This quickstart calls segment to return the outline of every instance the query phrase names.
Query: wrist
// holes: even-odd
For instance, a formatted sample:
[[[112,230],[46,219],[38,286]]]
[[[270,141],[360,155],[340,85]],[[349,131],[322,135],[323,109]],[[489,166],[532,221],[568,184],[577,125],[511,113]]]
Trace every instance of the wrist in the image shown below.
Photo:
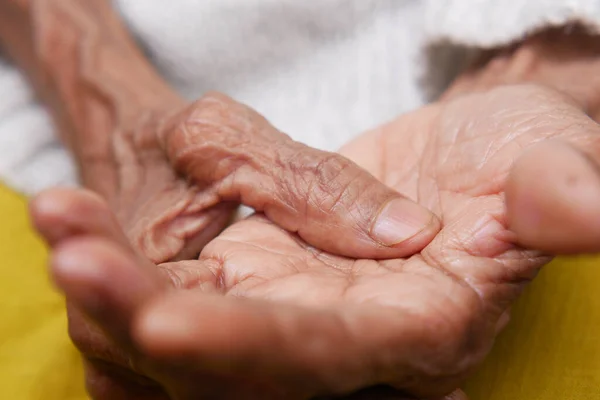
[[[110,114],[100,111],[95,122],[91,124],[88,130],[79,133],[77,143],[71,150],[77,162],[81,185],[98,193],[111,204],[113,199],[124,189],[131,189],[130,185],[135,186],[136,182],[128,182],[131,178],[138,179],[135,171],[139,171],[140,165],[146,168],[151,164],[161,164],[166,158],[158,141],[159,133],[167,120],[174,114],[181,110],[183,102],[178,100],[150,108],[136,109],[130,109],[126,118],[121,118],[117,124]]]
[[[571,97],[593,118],[598,120],[600,116],[600,37],[593,35],[577,25],[563,28],[547,30],[531,36],[519,43],[507,48],[486,51],[474,65],[458,77],[443,96],[442,100],[465,93],[487,90],[500,85],[528,84],[527,83],[542,85],[561,92]]]
[[[160,77],[145,58],[111,6],[110,0],[8,0],[0,3],[0,46],[28,76],[39,96],[48,105],[62,140],[71,151],[79,167],[82,183],[105,194],[111,185],[110,171],[127,162],[127,153],[116,144],[130,140],[127,136],[135,132],[138,140],[146,142],[138,137],[147,130],[144,121],[168,113],[170,109],[179,108],[184,102]]]
[[[114,46],[97,43],[94,48],[93,60],[78,74],[65,77],[73,92],[54,90],[53,94],[59,94],[54,107],[63,140],[70,149],[77,163],[82,184],[109,199],[119,185],[119,169],[136,163],[148,153],[153,151],[156,131],[166,117],[182,109],[186,102],[155,73],[147,60],[134,52]]]

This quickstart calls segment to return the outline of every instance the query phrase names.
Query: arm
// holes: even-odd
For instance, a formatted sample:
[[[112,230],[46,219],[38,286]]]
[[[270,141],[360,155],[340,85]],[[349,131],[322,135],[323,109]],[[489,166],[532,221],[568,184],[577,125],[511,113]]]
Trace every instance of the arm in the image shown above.
[[[71,150],[77,162],[83,183],[109,197],[115,185],[115,176],[110,167],[111,159],[111,144],[114,136],[123,131],[134,129],[142,114],[181,107],[183,102],[162,80],[153,70],[133,41],[106,0],[2,0],[0,4],[0,46],[28,76],[41,98],[49,107],[64,142]]]
[[[77,158],[83,183],[106,197],[133,241],[156,261],[165,261],[180,253],[184,243],[194,243],[192,255],[225,226],[232,204],[242,203],[264,213],[280,227],[295,232],[316,246],[343,254],[360,254],[366,257],[388,257],[412,253],[425,245],[439,228],[439,222],[428,210],[401,196],[343,157],[309,148],[293,141],[252,110],[222,95],[207,96],[188,106],[158,77],[136,47],[106,0],[0,0],[0,38],[2,45],[28,74],[41,96],[49,105],[65,141]],[[331,235],[332,231],[341,232],[342,237]]]

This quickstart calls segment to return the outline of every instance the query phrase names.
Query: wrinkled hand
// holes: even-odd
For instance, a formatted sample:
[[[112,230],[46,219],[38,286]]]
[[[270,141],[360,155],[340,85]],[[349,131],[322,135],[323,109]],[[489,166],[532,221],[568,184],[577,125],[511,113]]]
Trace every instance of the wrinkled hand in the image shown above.
[[[430,241],[439,229],[439,221],[427,210],[390,189],[344,157],[312,149],[291,140],[250,109],[222,95],[214,94],[205,97],[181,112],[157,122],[156,118],[149,118],[136,129],[121,132],[113,138],[114,161],[118,168],[99,162],[91,175],[103,196],[109,199],[110,209],[117,211],[117,219],[122,227],[136,254],[155,263],[198,253],[206,241],[212,239],[227,223],[237,202],[262,210],[274,222],[309,242],[339,254],[378,258],[403,256],[417,251]],[[48,196],[43,195],[32,206],[40,230],[53,246],[75,233],[89,232],[96,223],[104,224],[111,220],[104,208],[96,213],[99,200],[79,199],[59,190]],[[75,305],[69,304],[69,323],[77,344],[88,360],[88,373],[93,375],[123,360],[123,350],[108,341],[91,327]],[[111,232],[121,232],[115,225]],[[173,276],[179,274],[164,268]],[[103,380],[120,380],[112,377]]]
[[[316,150],[295,142],[278,131],[256,112],[221,94],[210,94],[177,113],[144,118],[134,129],[125,129],[112,137],[112,164],[100,163],[88,180],[108,201],[135,247],[155,263],[193,257],[231,221],[232,213],[239,202],[262,212],[278,225],[320,248],[338,254],[356,257],[385,258],[403,256],[417,251],[430,241],[439,228],[439,223],[430,212],[388,188],[363,170],[339,155]]]
[[[146,260],[136,255],[98,200],[81,193],[49,193],[34,203],[32,209],[39,229],[53,246],[52,269],[56,282],[70,300],[127,352],[119,354],[106,353],[106,348],[78,340],[87,334],[71,324],[71,334],[89,360],[95,358],[113,364],[112,369],[89,369],[88,386],[96,398],[148,398],[160,388],[172,398],[306,398],[310,396],[347,393],[374,384],[388,384],[416,396],[438,396],[450,392],[487,354],[499,329],[506,323],[510,305],[549,257],[517,246],[517,237],[507,229],[504,193],[512,163],[529,147],[541,141],[556,140],[581,149],[598,147],[599,128],[570,100],[553,91],[534,86],[513,86],[500,88],[425,107],[355,141],[342,151],[388,185],[433,210],[442,220],[443,228],[431,243],[415,256],[382,261],[338,257],[310,246],[297,235],[285,231],[260,214],[235,224],[204,248],[199,260],[164,264],[157,270]],[[66,218],[68,210],[78,207],[87,209],[86,218]],[[63,204],[62,210],[50,205]]]

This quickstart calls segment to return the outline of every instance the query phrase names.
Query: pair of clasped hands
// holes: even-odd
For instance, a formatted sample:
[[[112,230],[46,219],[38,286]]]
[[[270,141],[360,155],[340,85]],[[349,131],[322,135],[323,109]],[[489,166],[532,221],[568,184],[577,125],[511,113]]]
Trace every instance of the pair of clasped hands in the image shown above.
[[[97,399],[289,399],[332,398],[407,399],[466,399],[457,387],[490,351],[497,333],[508,323],[510,306],[552,255],[591,252],[600,250],[600,129],[587,106],[558,90],[539,84],[487,84],[490,71],[470,75],[455,83],[439,101],[405,115],[350,142],[337,153],[318,151],[291,140],[252,110],[221,94],[210,94],[176,112],[166,111],[159,123],[140,123],[141,128],[120,132],[114,139],[112,164],[104,166],[105,182],[116,182],[109,199],[84,190],[54,189],[41,194],[30,203],[34,224],[51,247],[50,267],[53,279],[68,301],[70,335],[84,357],[88,391]],[[242,219],[233,217],[239,203],[253,208],[257,213]]]

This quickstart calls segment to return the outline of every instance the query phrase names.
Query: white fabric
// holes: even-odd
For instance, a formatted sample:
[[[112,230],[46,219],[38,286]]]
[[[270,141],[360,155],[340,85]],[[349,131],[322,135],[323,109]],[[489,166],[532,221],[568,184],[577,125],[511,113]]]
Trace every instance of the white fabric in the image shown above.
[[[600,20],[600,1],[587,0],[227,0],[114,0],[130,28],[164,76],[187,97],[196,98],[209,89],[222,91],[258,110],[276,126],[296,139],[318,148],[334,150],[361,132],[422,104],[426,95],[419,76],[426,69],[420,51],[433,43],[435,54],[429,60],[432,74],[428,75],[431,84],[442,85],[460,70],[466,53],[451,45],[494,46],[515,40],[532,29],[579,19],[593,25]],[[76,174],[70,158],[54,137],[52,125],[43,109],[35,103],[22,77],[6,63],[0,63],[0,178],[27,195],[56,184],[76,184]]]
[[[439,42],[446,41],[461,45],[480,47],[492,47],[508,44],[531,32],[552,26],[561,26],[573,22],[583,23],[597,32],[600,25],[600,0],[431,0],[427,2],[426,19],[426,29],[429,41]]]
[[[0,178],[10,186],[27,194],[37,192],[53,185],[69,186],[76,184],[76,176],[75,169],[68,154],[55,137],[52,122],[42,106],[36,103],[32,93],[25,80],[18,71],[8,64],[0,59]]]

